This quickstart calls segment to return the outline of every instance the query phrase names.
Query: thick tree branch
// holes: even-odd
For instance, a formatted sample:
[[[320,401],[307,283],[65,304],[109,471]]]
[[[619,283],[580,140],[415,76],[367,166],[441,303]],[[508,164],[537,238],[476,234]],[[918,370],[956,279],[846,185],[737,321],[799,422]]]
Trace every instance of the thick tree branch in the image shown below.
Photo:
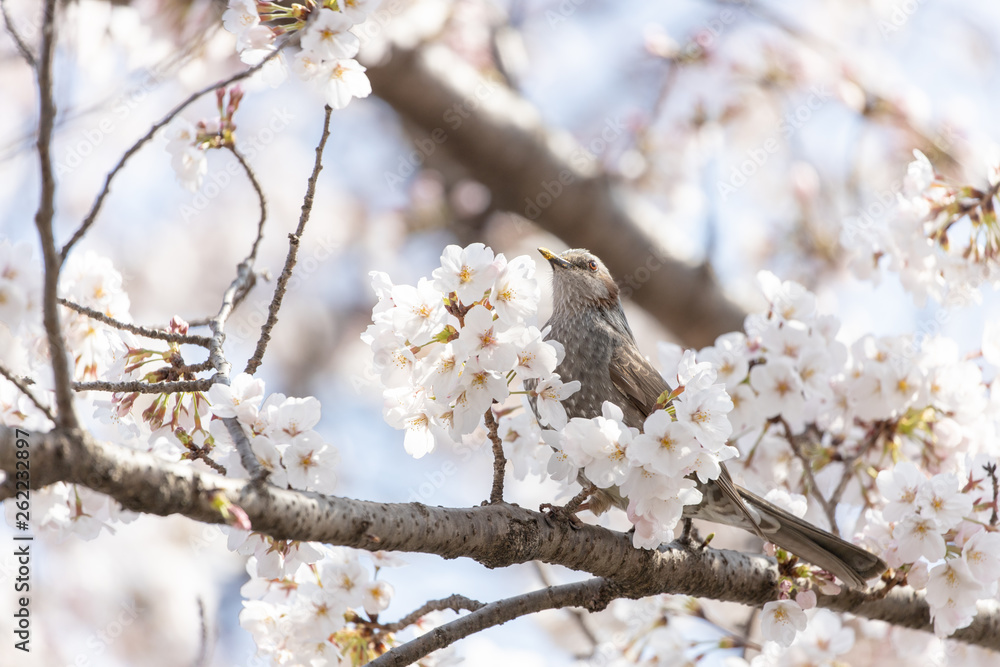
[[[369,667],[399,667],[412,664],[431,653],[479,631],[505,623],[516,618],[543,610],[567,607],[585,607],[594,611],[602,609],[616,594],[618,587],[605,579],[597,578],[580,582],[547,588],[491,603],[467,615],[441,626],[391,650],[369,663]]]
[[[665,240],[653,239],[645,230],[658,228],[657,220],[638,202],[612,183],[588,153],[572,140],[543,126],[537,110],[500,82],[485,79],[444,47],[424,47],[412,50],[396,46],[386,61],[367,69],[375,93],[392,105],[400,115],[436,138],[440,148],[465,167],[471,176],[490,188],[495,206],[527,217],[572,245],[597,250],[615,275],[626,284],[623,290],[689,346],[711,345],[718,334],[741,329],[746,313],[725,297],[709,269],[684,262],[672,255]]]
[[[220,493],[246,512],[255,530],[278,539],[315,541],[370,550],[393,550],[436,554],[446,558],[467,557],[493,569],[535,560],[561,565],[613,581],[627,598],[663,593],[680,594],[758,606],[777,597],[775,562],[764,556],[710,548],[695,551],[672,545],[660,552],[632,548],[629,536],[589,524],[574,528],[564,522],[548,522],[543,514],[503,503],[471,508],[429,507],[420,503],[388,504],[293,491],[198,472],[189,465],[167,463],[149,454],[95,441],[80,430],[62,429],[45,434],[29,435],[33,488],[61,481],[78,484],[109,495],[129,510],[159,515],[180,514],[205,523],[224,523],[214,498]],[[895,588],[883,597],[847,590],[835,597],[821,596],[819,605],[915,629],[930,630],[929,610],[922,594],[907,588]],[[1000,651],[1000,605],[984,601],[973,624],[955,633],[952,638]],[[0,469],[13,472],[16,464],[15,430],[0,426]],[[0,487],[0,500],[10,495],[10,489]]]

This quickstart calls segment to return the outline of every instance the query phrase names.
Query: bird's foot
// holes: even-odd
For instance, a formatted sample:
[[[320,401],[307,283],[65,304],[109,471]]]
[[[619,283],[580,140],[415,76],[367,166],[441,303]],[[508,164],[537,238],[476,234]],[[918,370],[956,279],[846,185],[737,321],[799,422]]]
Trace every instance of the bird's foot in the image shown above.
[[[566,506],[559,506],[548,503],[544,503],[539,508],[543,515],[547,524],[553,527],[559,523],[568,523],[572,529],[578,529],[583,525],[581,520],[576,516],[575,511]]]
[[[547,503],[540,506],[540,511],[542,511],[549,525],[554,525],[555,521],[568,522],[571,528],[578,529],[583,525],[581,521],[576,515],[579,512],[590,508],[586,502],[597,489],[594,485],[590,484],[574,497],[564,506],[557,506]]]
[[[677,542],[686,549],[693,552],[701,551],[705,549],[714,536],[714,533],[710,534],[706,539],[702,540],[698,531],[694,526],[691,518],[683,518],[683,525],[681,535],[677,538]]]

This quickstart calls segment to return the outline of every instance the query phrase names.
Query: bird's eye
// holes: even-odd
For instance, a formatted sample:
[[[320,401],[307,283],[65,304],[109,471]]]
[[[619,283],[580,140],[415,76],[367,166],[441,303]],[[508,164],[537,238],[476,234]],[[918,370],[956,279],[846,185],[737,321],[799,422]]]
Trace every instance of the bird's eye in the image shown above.
[[[590,270],[596,272],[598,269],[598,265],[597,261],[593,259],[589,261],[588,266]]]

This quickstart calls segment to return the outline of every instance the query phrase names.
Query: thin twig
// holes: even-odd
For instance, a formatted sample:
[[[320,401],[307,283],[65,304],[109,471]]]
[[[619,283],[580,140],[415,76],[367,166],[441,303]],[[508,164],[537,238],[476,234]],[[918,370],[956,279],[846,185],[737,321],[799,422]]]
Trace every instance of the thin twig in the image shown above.
[[[325,115],[321,138],[315,150],[315,159],[313,169],[307,183],[307,189],[301,209],[300,219],[295,233],[289,235],[289,249],[283,269],[278,279],[268,312],[268,318],[261,328],[261,332],[254,353],[247,363],[245,372],[253,374],[261,364],[270,338],[270,333],[276,322],[278,313],[290,278],[295,265],[300,241],[311,213],[318,176],[322,168],[322,155],[330,133],[330,122],[332,109],[328,104],[325,109]]]
[[[486,411],[485,415],[485,419],[492,447],[494,459],[493,468],[493,478],[489,503],[494,504],[503,502],[504,476],[505,474],[506,462],[502,446],[502,441],[498,434],[498,423],[496,419],[491,405]]]
[[[150,383],[138,381],[116,382],[101,381],[83,382],[75,382],[71,384],[74,391],[101,391],[119,393],[161,394],[170,393],[207,391],[213,384],[213,379],[198,379],[200,380],[177,381]]]
[[[214,367],[211,361],[208,360],[195,364],[186,365],[175,368],[178,373],[194,373],[201,372],[213,369]]]
[[[218,312],[208,323],[211,330],[211,337],[209,347],[209,361],[216,372],[211,379],[212,383],[230,384],[231,365],[226,359],[223,353],[223,344],[225,340],[225,324],[232,313],[240,294],[246,294],[255,282],[255,275],[253,271],[253,258],[251,254],[237,266],[237,275],[223,294],[222,303]],[[253,451],[250,443],[238,419],[234,417],[223,418],[223,422],[233,440],[243,466],[255,483],[263,483],[269,474],[267,469],[262,466]]]
[[[203,96],[213,92],[219,88],[227,86],[250,76],[259,70],[282,51],[280,46],[258,64],[223,81],[212,84],[192,94],[169,112],[160,120],[151,126],[150,130],[126,151],[116,165],[107,175],[103,186],[90,210],[79,227],[61,250],[61,261],[64,262],[73,246],[81,239],[93,224],[110,190],[111,181],[124,166],[126,162],[162,128],[169,123],[181,112],[191,104]]]
[[[990,521],[990,526],[996,526],[998,519],[998,493],[1000,493],[1000,482],[998,482],[997,469],[996,463],[992,463],[983,466],[984,471],[988,474],[991,480],[992,492],[992,511]]]
[[[237,417],[227,417],[222,420],[235,444],[242,465],[254,483],[263,483],[267,478],[270,472],[260,462],[253,451],[251,444]]]
[[[809,488],[808,491],[817,499],[824,511],[830,524],[832,533],[839,536],[839,531],[836,519],[836,505],[823,496],[820,491],[813,473],[811,463],[802,450],[797,437],[793,434],[790,426],[783,417],[778,417],[777,421],[783,425],[785,438],[794,454],[802,463]]]
[[[845,468],[840,480],[831,497],[830,501],[835,504],[839,503],[843,494],[855,473],[855,464],[858,460],[863,458],[877,443],[882,434],[885,427],[885,422],[878,422],[873,427],[862,445],[852,457],[848,458],[843,458]],[[866,505],[870,505],[866,496],[865,492],[864,484],[859,482],[859,486],[861,487],[862,497],[865,501]]]
[[[749,638],[753,625],[759,611],[759,608],[755,607],[751,607],[750,611],[744,624],[743,625],[743,638]],[[742,646],[742,655],[745,659],[746,657],[748,649],[752,648],[759,651],[761,647],[755,645],[748,641],[746,641]]]
[[[901,128],[908,131],[926,147],[933,147],[941,158],[957,167],[960,163],[959,158],[951,153],[947,147],[943,147],[921,129],[917,127],[907,114],[901,111],[898,104],[867,87],[864,82],[856,78],[848,77],[863,93],[868,101],[860,114],[876,120],[880,117],[887,117],[898,122]],[[829,41],[810,29],[792,24],[778,13],[758,2],[751,5],[747,2],[747,12],[785,32],[806,48],[824,57],[839,59],[841,51],[839,45]],[[719,0],[715,0],[719,4],[732,4]]]
[[[384,625],[380,628],[386,632],[397,632],[410,626],[432,611],[452,610],[457,612],[462,610],[477,611],[486,605],[461,595],[456,594],[443,599],[429,601],[414,611],[395,622]]]
[[[55,245],[53,226],[55,193],[56,187],[51,156],[51,144],[56,113],[53,95],[52,62],[56,35],[55,20],[56,0],[46,0],[44,8],[44,22],[42,28],[42,38],[36,70],[39,99],[39,119],[37,145],[39,157],[41,189],[39,206],[35,218],[44,260],[43,319],[54,378],[54,387],[59,425],[69,428],[78,427],[77,418],[73,408],[72,375],[58,311],[58,284],[61,261]]]
[[[568,608],[567,611],[581,631],[591,644],[590,650],[586,652],[580,652],[577,654],[585,660],[593,655],[594,651],[600,643],[600,641],[590,628],[586,621],[586,617],[584,613],[574,608]],[[548,572],[548,565],[536,560],[532,563],[543,585],[547,587],[552,587],[552,582]]]
[[[262,188],[252,168],[241,153],[235,147],[231,145],[227,147],[243,168],[259,200],[260,212],[260,217],[258,225],[257,234],[247,259],[251,260],[255,260],[258,249],[263,236],[264,225],[267,217],[267,208],[266,199]]]
[[[235,306],[235,302],[238,294],[247,290],[249,285],[254,282],[254,274],[252,270],[252,261],[249,257],[237,266],[237,276],[224,293],[219,312],[208,322],[212,332],[209,348],[209,361],[216,372],[211,379],[212,383],[230,384],[231,364],[226,360],[222,349],[225,338],[225,325]],[[233,440],[243,467],[255,482],[263,482],[268,474],[253,452],[251,445],[238,419],[234,417],[223,418],[224,424]]]
[[[200,632],[198,653],[193,663],[193,667],[201,667],[207,664],[208,654],[208,627],[206,619],[205,608],[204,602],[201,596],[197,596],[197,603]]]
[[[183,458],[190,460],[199,460],[203,462],[218,474],[223,475],[227,474],[226,468],[212,459],[209,455],[209,447],[202,447],[198,446],[193,443],[184,444],[187,451]]]
[[[101,312],[60,297],[57,301],[62,305],[117,329],[127,331],[140,336],[174,343],[195,345],[207,348],[211,339],[206,336],[172,333],[122,322],[108,316]]]
[[[0,0],[0,12],[2,12],[7,32],[12,38],[19,52],[24,60],[33,68],[37,68],[37,62],[29,47],[26,44],[14,25],[8,12],[6,0]]]
[[[595,609],[605,606],[612,596],[608,595],[610,584],[602,578],[594,578],[585,581],[544,589],[494,602],[392,649],[369,663],[369,667],[382,667],[411,665],[436,650],[446,647],[465,637],[487,628],[496,626],[516,618],[543,610],[571,606],[582,606]]]
[[[48,406],[44,405],[33,393],[23,379],[19,378],[4,366],[0,363],[0,374],[12,383],[40,410],[45,414],[48,419],[54,423],[56,422],[55,417]]]
[[[232,302],[232,309],[234,310],[242,303],[252,290],[256,283],[258,274],[252,271],[246,281],[242,283]],[[188,324],[189,328],[210,326],[214,316],[188,320]],[[264,276],[267,281],[269,277],[265,272]]]

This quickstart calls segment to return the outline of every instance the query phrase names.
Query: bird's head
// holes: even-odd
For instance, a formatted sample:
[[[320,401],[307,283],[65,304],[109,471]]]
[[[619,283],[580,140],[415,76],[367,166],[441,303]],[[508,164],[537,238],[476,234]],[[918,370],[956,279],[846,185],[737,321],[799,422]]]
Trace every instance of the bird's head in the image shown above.
[[[553,301],[555,309],[565,309],[572,313],[590,308],[619,309],[619,289],[605,265],[597,256],[584,249],[569,249],[558,255],[545,248],[538,248],[539,251],[552,266],[553,274]]]

